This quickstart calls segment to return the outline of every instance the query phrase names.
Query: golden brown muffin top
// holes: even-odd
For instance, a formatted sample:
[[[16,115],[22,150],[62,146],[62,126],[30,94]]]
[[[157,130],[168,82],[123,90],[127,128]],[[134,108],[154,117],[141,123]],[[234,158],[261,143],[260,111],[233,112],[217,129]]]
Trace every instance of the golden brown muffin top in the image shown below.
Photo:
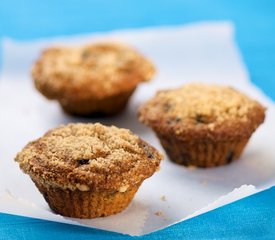
[[[56,99],[69,98],[78,100],[92,97],[99,99],[132,90],[141,82],[150,80],[155,73],[155,69],[152,63],[133,49],[127,46],[121,44],[110,42],[102,42],[80,47],[55,47],[44,50],[40,58],[33,66],[32,73],[36,88],[47,97],[51,99]]]
[[[33,178],[45,185],[56,186],[66,189],[78,189],[82,191],[95,190],[99,190],[126,191],[128,187],[138,185],[145,179],[149,177],[158,169],[162,156],[157,150],[126,129],[118,128],[113,126],[109,127],[97,123],[95,124],[70,124],[65,126],[61,126],[49,131],[42,137],[26,145],[22,151],[16,155],[16,161],[19,163],[22,170]]]
[[[159,91],[156,96],[143,105],[139,110],[139,120],[149,126],[150,126],[160,134],[170,134],[178,137],[184,140],[193,141],[202,139],[207,140],[232,140],[244,137],[249,137],[260,124],[264,121],[265,109],[261,104],[236,90],[231,87],[196,83],[187,84],[177,89],[163,91]]]

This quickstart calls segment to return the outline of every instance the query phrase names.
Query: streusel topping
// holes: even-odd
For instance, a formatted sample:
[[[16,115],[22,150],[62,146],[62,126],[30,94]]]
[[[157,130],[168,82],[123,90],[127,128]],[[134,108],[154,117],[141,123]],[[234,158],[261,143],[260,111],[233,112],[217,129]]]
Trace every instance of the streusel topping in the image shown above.
[[[136,185],[153,174],[158,168],[162,157],[156,150],[128,130],[115,127],[108,127],[98,123],[96,124],[71,124],[59,127],[48,132],[41,138],[28,144],[17,156],[16,161],[20,162],[20,167],[33,178],[39,181],[65,188],[73,189],[77,188],[84,191],[94,189],[121,190],[126,189],[130,186]]]
[[[245,130],[247,134],[254,130],[264,119],[264,113],[265,109],[256,101],[239,92],[231,87],[193,83],[174,90],[159,91],[155,97],[142,106],[139,112],[139,120],[156,129],[165,130],[170,129],[178,135],[185,135],[191,128],[197,134],[208,134],[210,138],[214,136],[214,131],[218,131],[220,135],[228,131],[230,136],[243,134]],[[244,125],[246,129],[241,129]]]
[[[58,47],[46,49],[40,58],[35,64],[33,68],[32,73],[36,87],[48,98],[59,99],[67,97],[79,99],[92,96],[100,98],[117,94],[121,92],[125,92],[135,88],[138,83],[144,81],[149,81],[154,74],[155,70],[152,63],[132,48],[126,46],[121,44],[109,42],[88,45],[83,47]]]

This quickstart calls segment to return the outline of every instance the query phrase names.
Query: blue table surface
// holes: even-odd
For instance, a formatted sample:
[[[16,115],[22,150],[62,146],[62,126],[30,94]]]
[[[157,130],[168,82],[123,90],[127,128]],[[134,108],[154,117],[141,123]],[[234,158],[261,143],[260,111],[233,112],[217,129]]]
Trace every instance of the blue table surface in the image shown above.
[[[0,38],[6,36],[22,40],[34,39],[54,36],[107,31],[116,29],[135,28],[164,25],[176,25],[205,20],[231,20],[236,25],[236,39],[250,74],[251,80],[274,100],[275,96],[275,73],[274,69],[275,59],[275,1],[250,1],[246,0],[238,1],[229,1],[207,0],[203,1],[193,0],[148,1],[106,0],[84,1],[62,0],[56,1],[14,0],[4,1],[0,2]],[[143,239],[173,239],[177,238],[186,239],[275,239],[275,186],[273,188],[236,202],[163,230],[138,238]],[[131,237],[119,234],[87,228],[4,214],[0,214],[0,239],[89,239],[130,239]]]

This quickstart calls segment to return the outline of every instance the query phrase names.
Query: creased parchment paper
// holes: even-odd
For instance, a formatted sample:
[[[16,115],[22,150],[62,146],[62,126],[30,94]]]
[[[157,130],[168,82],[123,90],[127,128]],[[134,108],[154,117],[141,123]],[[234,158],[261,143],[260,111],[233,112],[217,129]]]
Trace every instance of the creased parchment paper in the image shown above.
[[[91,227],[133,235],[142,235],[158,230],[216,208],[274,185],[275,181],[275,144],[271,137],[275,135],[275,105],[255,87],[251,83],[237,47],[234,40],[234,27],[228,22],[205,22],[183,26],[152,28],[136,30],[128,30],[85,36],[50,39],[28,42],[17,42],[6,38],[3,42],[3,66],[0,83],[0,105],[1,109],[0,140],[1,153],[0,170],[0,211],[14,214]],[[191,169],[171,163],[166,157],[161,166],[161,170],[152,177],[144,182],[129,207],[121,213],[110,217],[87,220],[65,218],[51,212],[48,206],[29,178],[20,171],[18,166],[13,160],[15,155],[29,141],[39,137],[47,130],[58,125],[73,122],[95,122],[99,121],[105,124],[128,128],[159,149],[163,151],[157,139],[151,130],[137,122],[136,112],[139,105],[155,94],[158,89],[175,87],[191,81],[218,83],[234,86],[260,101],[268,108],[265,122],[253,136],[240,160],[226,166],[210,169]],[[154,61],[158,69],[158,74],[152,82],[143,84],[138,88],[131,100],[126,111],[119,116],[102,119],[86,119],[71,117],[64,114],[56,102],[46,100],[34,89],[30,76],[30,69],[33,62],[38,56],[42,49],[53,44],[77,44],[86,43],[100,39],[122,41],[135,47]]]

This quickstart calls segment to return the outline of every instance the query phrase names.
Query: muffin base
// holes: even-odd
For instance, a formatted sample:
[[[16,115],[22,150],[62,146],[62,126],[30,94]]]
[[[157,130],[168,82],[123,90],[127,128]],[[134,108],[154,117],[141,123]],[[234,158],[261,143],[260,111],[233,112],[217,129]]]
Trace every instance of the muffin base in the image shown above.
[[[97,116],[114,115],[120,112],[125,108],[127,104],[129,99],[135,90],[135,88],[125,92],[111,96],[101,99],[96,99],[92,97],[90,98],[78,100],[67,99],[59,99],[59,102],[63,110],[67,113],[71,115],[82,116]]]
[[[240,139],[242,140],[228,141],[204,142],[205,141],[193,142],[188,142],[158,134],[158,136],[162,145],[170,159],[172,161],[178,164],[186,166],[194,166],[204,168],[214,167],[228,164],[235,160],[237,160],[240,156],[249,139],[250,138]]]
[[[69,217],[86,219],[90,218],[94,218],[107,216],[115,214],[120,212],[126,208],[129,204],[133,198],[139,187],[140,186],[136,186],[131,188],[124,192],[115,191],[111,192],[103,191],[95,192],[97,191],[83,191],[77,190],[73,191],[68,189],[64,189],[56,187],[46,187],[43,185],[36,182],[35,183],[39,190],[43,195],[49,206],[53,211],[61,215]]]

